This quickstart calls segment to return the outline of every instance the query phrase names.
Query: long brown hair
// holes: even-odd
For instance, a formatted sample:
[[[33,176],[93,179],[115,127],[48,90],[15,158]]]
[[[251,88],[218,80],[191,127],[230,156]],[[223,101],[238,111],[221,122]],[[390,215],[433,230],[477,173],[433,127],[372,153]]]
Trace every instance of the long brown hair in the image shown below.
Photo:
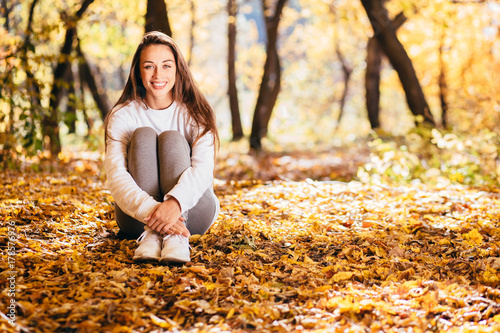
[[[146,95],[146,91],[140,77],[140,58],[142,50],[147,46],[157,44],[169,46],[174,56],[176,64],[176,80],[172,92],[174,101],[180,104],[184,104],[188,111],[189,118],[199,130],[194,142],[201,137],[209,132],[213,134],[215,147],[218,148],[219,140],[214,111],[198,87],[188,66],[180,50],[174,40],[166,34],[157,31],[153,31],[145,34],[134,55],[131,66],[130,73],[124,88],[122,94],[115,105],[105,118],[105,138],[108,139],[107,129],[110,117],[121,107],[126,105],[133,101],[137,101],[146,108],[148,107],[144,101]]]

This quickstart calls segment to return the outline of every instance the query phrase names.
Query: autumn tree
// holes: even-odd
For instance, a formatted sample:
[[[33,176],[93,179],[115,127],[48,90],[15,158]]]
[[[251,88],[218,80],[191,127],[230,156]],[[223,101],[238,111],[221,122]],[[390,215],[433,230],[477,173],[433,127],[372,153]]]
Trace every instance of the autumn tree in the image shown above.
[[[360,0],[367,14],[372,27],[374,31],[374,35],[377,39],[382,49],[387,56],[391,64],[398,74],[400,80],[406,95],[407,102],[410,109],[414,116],[422,118],[424,122],[434,125],[434,119],[431,113],[420,84],[415,72],[412,62],[403,46],[396,35],[396,30],[388,15],[387,10],[384,5],[385,0]]]
[[[281,19],[281,15],[287,0],[276,0],[274,10],[270,9],[266,0],[262,0],[263,12],[265,17],[267,37],[266,56],[263,75],[253,116],[252,127],[250,138],[250,148],[256,150],[262,150],[261,139],[266,136],[268,128],[269,121],[281,87],[281,74],[280,61],[277,48],[278,28]]]
[[[23,147],[32,149],[34,153],[44,150],[43,143],[50,144],[49,149],[52,157],[56,157],[61,150],[60,126],[63,121],[67,125],[69,133],[74,133],[76,128],[77,110],[81,110],[90,130],[93,120],[82,102],[86,94],[84,88],[90,90],[96,105],[100,111],[103,118],[110,108],[106,92],[98,75],[97,67],[91,65],[82,52],[76,26],[94,0],[84,0],[75,13],[70,15],[68,8],[61,12],[65,31],[65,36],[59,53],[52,56],[56,60],[55,68],[46,75],[41,76],[38,72],[44,72],[47,67],[43,61],[36,60],[45,57],[36,54],[41,42],[49,39],[47,35],[36,32],[33,22],[40,22],[35,20],[35,9],[41,6],[39,0],[33,0],[28,7],[28,18],[26,28],[20,33],[25,37],[20,44],[13,47],[12,54],[8,58],[18,57],[20,66],[16,66],[16,61],[6,61],[6,67],[1,96],[3,101],[9,102],[8,112],[9,114],[6,134],[3,138],[3,146],[6,150],[14,144],[16,131],[21,133]],[[18,83],[15,78],[20,75],[26,77],[25,81]],[[80,94],[75,88],[80,85]],[[26,100],[19,101],[19,95]],[[77,62],[79,66],[72,66]],[[14,17],[14,23],[18,18]],[[17,128],[13,127],[16,122]]]
[[[90,5],[95,0],[84,0],[80,8],[73,16],[69,16],[66,20],[66,32],[63,44],[60,53],[59,60],[54,71],[54,76],[50,98],[50,104],[48,112],[42,117],[42,125],[44,134],[50,139],[50,151],[52,157],[57,157],[58,153],[61,152],[61,143],[59,135],[59,107],[64,89],[64,82],[67,77],[69,71],[71,71],[71,66],[70,55],[73,49],[73,44],[77,34],[76,25],[77,23]]]

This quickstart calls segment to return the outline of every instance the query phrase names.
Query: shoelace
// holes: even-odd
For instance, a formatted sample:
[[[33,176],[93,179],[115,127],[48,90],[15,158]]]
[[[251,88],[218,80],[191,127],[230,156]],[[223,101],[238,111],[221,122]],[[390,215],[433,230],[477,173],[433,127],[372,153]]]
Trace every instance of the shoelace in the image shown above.
[[[139,237],[136,242],[139,243],[143,240],[149,235],[155,232],[153,230],[148,228],[148,229],[145,230]]]
[[[191,245],[189,243],[189,239],[186,237],[181,235],[173,234],[168,234],[170,235],[165,235],[163,238],[163,240],[167,240],[166,239],[171,237],[175,237],[179,238],[181,243],[187,243],[189,249],[192,249]]]

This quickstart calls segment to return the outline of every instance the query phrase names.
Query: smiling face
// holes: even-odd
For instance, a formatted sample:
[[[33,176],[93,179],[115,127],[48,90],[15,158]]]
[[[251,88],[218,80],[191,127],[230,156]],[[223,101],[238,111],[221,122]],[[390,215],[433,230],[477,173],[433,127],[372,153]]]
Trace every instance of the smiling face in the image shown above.
[[[173,101],[173,97],[172,90],[174,86],[176,77],[176,64],[174,55],[169,46],[161,44],[152,44],[147,46],[142,50],[140,58],[140,74],[142,82],[146,90],[145,102],[150,108],[157,109],[163,109],[168,107]]]

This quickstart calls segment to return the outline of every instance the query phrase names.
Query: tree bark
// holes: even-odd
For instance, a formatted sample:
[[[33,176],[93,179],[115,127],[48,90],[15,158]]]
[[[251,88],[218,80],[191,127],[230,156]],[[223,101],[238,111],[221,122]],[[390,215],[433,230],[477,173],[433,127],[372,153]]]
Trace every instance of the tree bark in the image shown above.
[[[406,95],[408,105],[412,113],[417,117],[422,117],[424,122],[434,125],[434,119],[430,111],[410,58],[396,35],[394,27],[383,4],[383,0],[360,0],[367,14],[374,31],[374,35],[380,43],[382,49],[388,58],[391,64],[398,74],[400,80]]]
[[[237,7],[236,0],[228,0],[227,10],[228,12],[228,81],[228,89],[229,103],[231,115],[232,131],[232,140],[237,141],[243,137],[243,133],[240,115],[237,86],[236,85],[236,72],[235,68],[236,56],[236,23]]]
[[[382,51],[379,42],[375,37],[371,37],[368,42],[367,47],[367,59],[366,61],[367,65],[365,75],[366,105],[370,124],[372,129],[376,129],[380,127],[379,114],[380,92],[380,77],[382,58]]]
[[[380,127],[379,113],[380,113],[379,105],[380,99],[380,88],[381,67],[383,52],[378,39],[373,35],[369,40],[367,46],[367,59],[366,61],[367,65],[365,75],[366,105],[367,108],[369,121],[372,129],[376,129]],[[403,12],[400,12],[394,19],[392,23],[395,30],[402,26],[407,19]]]
[[[264,67],[264,71],[260,87],[252,123],[252,129],[250,137],[250,148],[258,151],[262,149],[261,139],[267,134],[268,124],[281,87],[281,73],[279,57],[277,50],[277,41],[278,27],[286,0],[278,0],[274,11],[274,15],[266,18],[267,44],[266,53],[267,55]],[[264,5],[264,13],[267,11]]]
[[[146,32],[155,31],[160,31],[168,35],[168,36],[172,36],[172,31],[169,22],[165,0],[147,0],[147,6],[145,30]]]
[[[68,86],[67,89],[67,106],[65,112],[65,118],[64,116],[65,123],[68,128],[68,133],[76,133],[77,107],[77,100],[75,94],[76,94],[75,85],[75,77],[72,69],[70,65],[66,74],[66,81]]]

